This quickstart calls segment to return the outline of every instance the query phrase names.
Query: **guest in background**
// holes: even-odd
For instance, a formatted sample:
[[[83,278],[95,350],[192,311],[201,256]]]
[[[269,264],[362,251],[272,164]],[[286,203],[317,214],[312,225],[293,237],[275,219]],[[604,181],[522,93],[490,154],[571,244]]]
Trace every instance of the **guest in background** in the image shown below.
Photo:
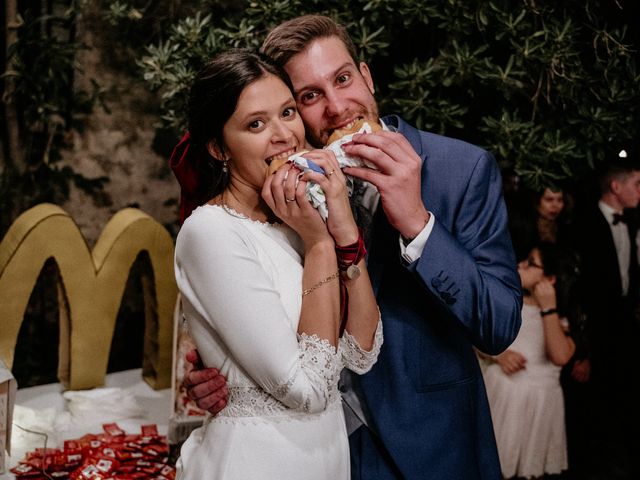
[[[563,368],[561,374],[561,383],[565,397],[565,412],[569,461],[569,471],[564,474],[571,479],[573,474],[582,472],[586,455],[588,436],[585,431],[590,421],[590,413],[588,408],[590,364],[588,357],[588,340],[586,334],[586,318],[584,313],[582,289],[580,281],[580,259],[576,249],[575,225],[573,221],[573,197],[563,188],[553,185],[533,191],[522,187],[512,189],[510,195],[505,195],[508,201],[510,231],[518,259],[526,258],[534,245],[541,241],[547,241],[557,245],[559,260],[561,264],[562,279],[556,285],[557,302],[564,328],[569,330],[576,347],[573,357]],[[519,185],[520,182],[511,180],[511,185]]]
[[[536,191],[525,189],[515,194],[510,196],[509,213],[509,228],[517,259],[519,261],[527,257],[532,248],[540,241],[547,241],[558,245],[562,248],[570,250],[574,241],[571,225],[571,211],[572,199],[562,188],[552,185]]]
[[[581,223],[579,248],[582,260],[585,308],[590,349],[591,379],[593,394],[593,426],[591,455],[593,478],[622,479],[640,478],[640,397],[637,392],[640,385],[640,358],[636,350],[640,342],[640,330],[637,317],[638,293],[638,226],[626,212],[637,207],[640,200],[640,167],[637,154],[629,150],[625,159],[614,154],[601,176],[599,201],[593,205]]]
[[[555,288],[561,263],[558,247],[549,242],[541,242],[517,265],[524,293],[521,329],[512,345],[505,352],[492,358],[495,362],[485,367],[484,376],[491,409],[503,478],[539,478],[546,474],[559,474],[568,467],[564,418],[564,401],[559,379],[561,367],[568,362],[575,350],[574,341],[564,332],[560,319]]]

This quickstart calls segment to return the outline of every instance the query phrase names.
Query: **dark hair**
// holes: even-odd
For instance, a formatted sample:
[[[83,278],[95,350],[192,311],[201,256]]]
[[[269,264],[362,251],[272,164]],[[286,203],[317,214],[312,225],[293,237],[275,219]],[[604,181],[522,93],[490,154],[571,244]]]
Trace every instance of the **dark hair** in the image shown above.
[[[560,276],[562,263],[560,250],[556,244],[546,241],[540,241],[532,248],[539,251],[543,268],[543,272],[545,276]]]
[[[555,285],[557,307],[561,315],[567,317],[577,329],[584,328],[578,324],[582,321],[582,296],[579,281],[580,275],[579,260],[575,254],[575,252],[550,242],[544,241],[539,241],[532,249],[537,249],[540,254],[544,276],[555,276]],[[580,335],[580,332],[576,331],[576,334]]]
[[[292,57],[307,48],[309,44],[317,39],[336,36],[342,41],[354,62],[358,61],[356,48],[345,27],[326,16],[314,14],[297,17],[277,26],[269,33],[262,45],[261,52],[268,56],[280,66],[284,66]]]
[[[555,184],[548,184],[537,189],[532,191],[532,196],[534,200],[534,205],[538,205],[545,193],[547,189],[554,193],[563,193],[563,201],[565,196],[565,192],[563,188]]]
[[[540,216],[538,209],[542,198],[547,189],[555,193],[562,193],[564,206],[559,215],[553,222],[556,228],[556,242],[563,246],[572,240],[571,226],[573,213],[573,198],[567,190],[558,185],[548,184],[537,189],[523,187],[516,193],[507,198],[508,222],[509,231],[518,262],[526,257],[542,238],[550,238],[541,234],[538,220]]]
[[[640,164],[636,155],[632,154],[631,156],[624,158],[618,157],[618,153],[616,153],[607,157],[607,163],[600,176],[600,193],[603,194],[610,191],[612,181],[616,180],[621,181],[627,178],[632,173],[636,171],[640,171]]]
[[[223,128],[236,109],[239,97],[246,87],[269,74],[275,75],[283,81],[293,93],[293,88],[286,72],[263,54],[255,53],[242,49],[232,49],[217,55],[199,71],[192,84],[189,97],[187,114],[188,126],[192,141],[192,148],[203,151],[208,157],[207,145],[210,141],[214,141],[219,150],[224,153]],[[202,178],[200,184],[209,189],[209,197],[215,196],[225,188],[228,180],[222,171],[222,162],[214,161],[200,167]]]

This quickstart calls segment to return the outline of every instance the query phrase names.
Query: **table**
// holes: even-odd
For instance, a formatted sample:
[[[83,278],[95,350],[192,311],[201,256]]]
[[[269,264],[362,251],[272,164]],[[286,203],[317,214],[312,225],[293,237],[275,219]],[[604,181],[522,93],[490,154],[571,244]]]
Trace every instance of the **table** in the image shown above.
[[[166,435],[170,415],[172,411],[171,400],[171,389],[155,391],[142,379],[142,369],[135,369],[106,375],[105,388],[114,388],[121,389],[123,394],[132,395],[142,408],[144,414],[139,417],[118,418],[113,420],[121,428],[128,433],[136,434],[140,432],[140,426],[146,424],[156,424],[160,435]],[[18,389],[16,396],[16,404],[41,412],[51,414],[51,408],[63,415],[69,415],[66,401],[62,395],[64,390],[60,383]],[[33,441],[19,444],[14,441],[20,430],[16,425],[16,419],[14,418],[12,441],[12,455],[7,459],[7,473],[0,475],[0,480],[11,480],[15,478],[8,470],[16,465],[24,456],[27,451],[43,446],[44,437],[37,435],[32,435]],[[59,440],[78,438],[87,433],[103,433],[102,424],[106,422],[104,414],[98,421],[84,421],[80,424],[74,423],[71,427],[54,431]],[[50,443],[46,446],[57,446]]]

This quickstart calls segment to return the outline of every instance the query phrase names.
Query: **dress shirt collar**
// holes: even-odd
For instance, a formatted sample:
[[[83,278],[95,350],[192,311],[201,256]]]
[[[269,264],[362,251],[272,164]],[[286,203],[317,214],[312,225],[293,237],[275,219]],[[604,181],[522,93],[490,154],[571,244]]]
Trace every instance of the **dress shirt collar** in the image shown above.
[[[622,212],[618,212],[612,207],[603,201],[601,199],[598,203],[598,207],[609,224],[609,225],[614,226],[613,224],[614,218],[614,214],[622,214]]]

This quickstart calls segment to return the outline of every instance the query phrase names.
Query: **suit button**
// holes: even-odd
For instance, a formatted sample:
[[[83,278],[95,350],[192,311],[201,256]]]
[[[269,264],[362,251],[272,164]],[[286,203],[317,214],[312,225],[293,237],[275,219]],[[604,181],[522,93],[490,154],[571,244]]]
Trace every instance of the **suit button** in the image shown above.
[[[442,292],[441,295],[442,300],[448,305],[453,305],[455,302],[456,304],[457,299],[447,292]]]

